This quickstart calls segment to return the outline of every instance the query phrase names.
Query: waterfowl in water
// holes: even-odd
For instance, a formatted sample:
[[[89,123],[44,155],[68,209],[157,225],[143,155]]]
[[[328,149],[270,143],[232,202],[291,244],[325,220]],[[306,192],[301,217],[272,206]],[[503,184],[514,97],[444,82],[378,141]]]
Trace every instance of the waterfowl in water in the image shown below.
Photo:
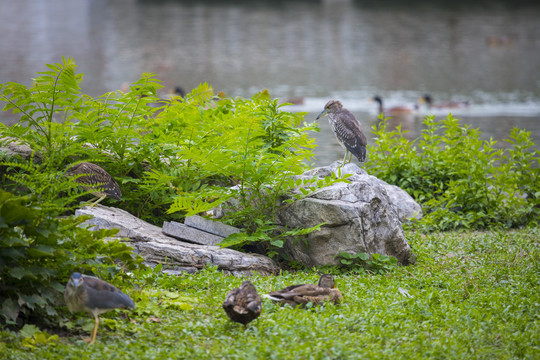
[[[382,113],[386,116],[395,116],[406,115],[416,113],[418,109],[418,105],[414,104],[394,106],[389,108],[383,108],[383,101],[381,97],[376,95],[370,99],[378,104],[378,110],[379,114]]]
[[[254,320],[261,314],[262,306],[262,301],[254,285],[249,281],[244,281],[240,288],[236,288],[228,292],[222,306],[228,316],[232,321],[240,323],[246,328],[247,324]]]
[[[434,105],[432,96],[429,94],[424,94],[419,100],[420,104],[426,104],[429,110],[433,108],[438,109],[448,109],[465,108],[469,106],[470,106],[471,102],[469,100],[465,101],[448,101],[440,103],[435,104]]]
[[[341,293],[335,286],[335,281],[332,275],[327,274],[323,274],[320,278],[317,285],[311,284],[302,284],[289,286],[281,290],[274,291],[268,294],[267,297],[274,301],[279,302],[283,305],[288,304],[293,307],[302,306],[310,302],[317,305],[327,302],[331,302],[335,304],[339,303],[344,299]]]
[[[280,103],[288,103],[294,105],[303,105],[305,100],[305,98],[300,96],[295,96],[287,98],[281,100]]]

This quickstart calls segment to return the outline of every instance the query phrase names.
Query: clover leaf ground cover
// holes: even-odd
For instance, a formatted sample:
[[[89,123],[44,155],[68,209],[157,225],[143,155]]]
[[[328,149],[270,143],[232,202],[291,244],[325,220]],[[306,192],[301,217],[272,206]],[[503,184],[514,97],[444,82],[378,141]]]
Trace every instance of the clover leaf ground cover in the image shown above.
[[[538,288],[540,279],[539,250],[540,228],[527,228],[511,231],[434,233],[427,235],[410,232],[406,234],[419,259],[415,265],[395,268],[384,274],[343,273],[331,269],[344,296],[344,303],[304,309],[282,308],[265,298],[262,315],[243,330],[241,325],[228,320],[221,305],[227,291],[241,284],[242,279],[224,275],[212,267],[192,275],[170,276],[149,270],[133,274],[131,279],[114,282],[136,300],[137,309],[129,314],[118,311],[103,314],[96,344],[89,346],[79,338],[87,335],[92,326],[92,318],[86,314],[65,315],[65,328],[70,330],[59,333],[43,331],[30,326],[17,334],[5,330],[0,333],[0,357],[4,359],[218,359],[411,359],[431,358],[458,359],[535,359],[540,353],[540,298]],[[261,294],[295,283],[316,281],[319,275],[314,271],[287,272],[274,276],[255,276],[251,279]]]

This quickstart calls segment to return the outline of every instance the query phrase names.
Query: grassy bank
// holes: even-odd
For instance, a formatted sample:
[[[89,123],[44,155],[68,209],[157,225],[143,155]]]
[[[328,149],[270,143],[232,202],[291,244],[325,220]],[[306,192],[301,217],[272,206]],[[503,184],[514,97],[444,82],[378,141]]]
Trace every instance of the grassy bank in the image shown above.
[[[56,335],[39,332],[28,326],[18,335],[5,331],[0,333],[0,355],[6,359],[52,359],[63,358],[92,359],[218,359],[356,359],[360,358],[387,359],[418,358],[481,359],[537,358],[540,351],[540,298],[538,288],[540,280],[539,249],[540,227],[513,231],[489,232],[452,232],[426,235],[407,233],[408,238],[418,257],[417,265],[396,268],[391,272],[381,275],[336,274],[338,285],[344,296],[344,303],[338,306],[329,305],[305,310],[280,307],[264,299],[262,315],[244,330],[240,324],[230,322],[221,307],[226,291],[241,284],[241,279],[224,275],[211,268],[192,275],[168,276],[149,271],[134,274],[120,286],[137,301],[137,309],[126,318],[118,311],[102,315],[102,323],[96,344],[90,347],[80,340],[80,335],[87,335],[93,324],[88,314],[66,315],[66,325],[70,332]],[[261,293],[298,282],[315,282],[319,276],[314,270],[269,277],[254,276],[252,280]]]

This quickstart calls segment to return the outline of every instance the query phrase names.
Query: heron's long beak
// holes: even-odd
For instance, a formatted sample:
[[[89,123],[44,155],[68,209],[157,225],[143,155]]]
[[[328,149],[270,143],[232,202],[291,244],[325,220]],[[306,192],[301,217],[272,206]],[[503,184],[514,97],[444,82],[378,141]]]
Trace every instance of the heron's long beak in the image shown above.
[[[72,278],[71,280],[73,284],[75,290],[76,288],[77,290],[77,288],[80,284],[80,280],[78,279],[74,279]]]
[[[324,109],[316,118],[317,121],[320,117],[325,115],[327,111],[327,109]]]

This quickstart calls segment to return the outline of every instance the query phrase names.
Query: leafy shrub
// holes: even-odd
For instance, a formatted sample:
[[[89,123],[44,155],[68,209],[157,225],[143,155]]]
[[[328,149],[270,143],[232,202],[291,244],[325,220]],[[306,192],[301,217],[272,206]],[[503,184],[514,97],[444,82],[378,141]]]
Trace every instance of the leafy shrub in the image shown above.
[[[540,183],[539,152],[530,138],[530,133],[523,130],[513,129],[509,140],[504,140],[512,146],[506,150],[494,148],[495,140],[483,141],[479,130],[460,124],[458,120],[450,115],[445,119],[437,122],[432,115],[424,119],[425,128],[419,138],[413,141],[406,140],[400,128],[393,131],[387,131],[387,121],[382,121],[379,126],[374,127],[375,143],[370,149],[370,158],[367,164],[373,174],[390,183],[399,186],[413,196],[423,207],[425,215],[420,225],[429,230],[446,230],[460,227],[469,228],[486,228],[492,226],[514,227],[528,224],[538,219],[540,200]]]
[[[41,202],[37,195],[17,196],[0,189],[0,323],[9,324],[20,324],[19,320],[25,319],[34,322],[46,323],[52,320],[57,313],[57,305],[68,277],[74,271],[93,273],[106,278],[111,278],[120,270],[115,261],[120,260],[129,269],[135,269],[140,261],[132,258],[132,248],[117,241],[102,241],[107,237],[114,235],[117,231],[113,230],[90,231],[80,226],[89,217],[61,218],[51,216],[52,212],[40,206]]]
[[[274,209],[281,196],[297,184],[289,176],[302,172],[313,155],[314,140],[306,133],[319,130],[315,125],[303,123],[303,114],[282,111],[282,106],[264,90],[249,99],[216,97],[210,85],[202,84],[183,98],[158,99],[157,92],[162,86],[153,74],[143,74],[139,80],[131,85],[128,92],[115,91],[93,98],[80,92],[83,74],[77,74],[75,60],[63,58],[61,63],[47,65],[48,71],[40,72],[30,87],[15,83],[0,84],[0,100],[6,103],[4,109],[20,115],[20,121],[9,128],[1,124],[0,144],[15,141],[34,149],[37,161],[14,158],[4,164],[2,186],[17,195],[31,193],[40,199],[44,210],[56,214],[70,214],[77,205],[77,198],[81,195],[77,185],[62,175],[74,161],[88,161],[100,164],[118,181],[123,195],[122,201],[114,204],[147,221],[159,225],[165,220],[179,220],[186,216],[209,210],[233,197],[241,200],[241,210],[230,213],[224,221],[246,229],[246,237],[279,246],[282,240],[276,239],[275,227],[270,223]],[[289,229],[288,235],[305,233],[304,229]],[[308,185],[310,189],[326,182]],[[115,200],[105,199],[105,204]]]
[[[262,198],[277,199],[285,190],[282,185],[289,175],[301,172],[313,155],[311,149],[316,145],[306,132],[319,130],[316,125],[302,123],[302,115],[282,111],[280,106],[265,90],[249,99],[217,98],[209,85],[203,83],[184,98],[160,99],[155,95],[161,86],[152,74],[143,74],[140,80],[131,85],[129,92],[109,92],[95,99],[79,93],[83,74],[76,74],[75,60],[67,58],[60,64],[48,65],[50,71],[40,73],[32,87],[14,83],[4,83],[0,89],[0,99],[7,103],[5,109],[21,114],[21,121],[10,127],[2,126],[3,142],[16,140],[29,146],[38,153],[53,174],[76,160],[83,160],[100,163],[118,182],[124,195],[119,206],[138,217],[159,225],[165,220],[172,220],[211,209],[232,196],[239,196],[245,205],[247,215],[238,214],[230,221],[247,227],[263,215],[253,203],[273,203]]]
[[[268,199],[260,201],[252,197],[250,201],[257,203],[258,216],[253,217],[253,207],[245,203],[246,195],[240,198],[245,200],[240,202],[233,200],[223,204],[222,208],[226,215],[233,217],[243,216],[252,217],[248,223],[255,225],[243,232],[232,234],[219,244],[222,247],[232,247],[240,249],[247,245],[253,244],[271,257],[280,254],[285,254],[276,250],[281,249],[288,238],[296,241],[305,240],[305,236],[314,231],[319,231],[323,223],[307,228],[297,228],[289,229],[278,228],[273,222],[275,215],[276,206],[285,207],[294,202],[307,197],[322,188],[340,182],[349,182],[350,174],[342,174],[340,168],[338,171],[322,179],[316,178],[283,177],[279,183],[279,191],[275,191]]]

